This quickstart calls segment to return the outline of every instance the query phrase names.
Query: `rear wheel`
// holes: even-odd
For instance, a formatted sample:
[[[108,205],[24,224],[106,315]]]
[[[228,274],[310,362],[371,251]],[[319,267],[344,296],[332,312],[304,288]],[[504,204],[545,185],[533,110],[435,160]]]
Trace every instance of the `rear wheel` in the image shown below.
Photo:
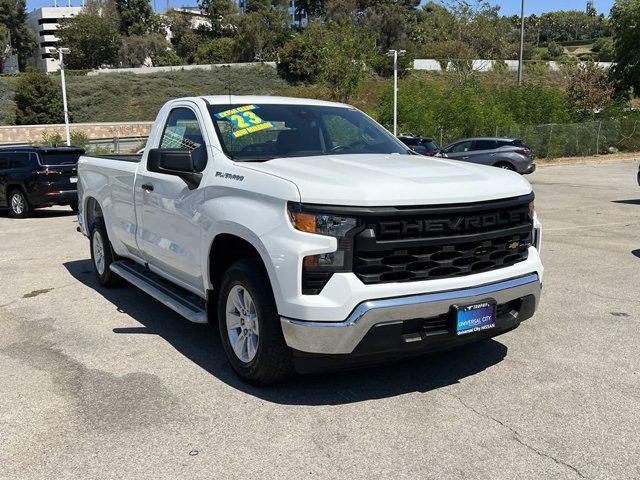
[[[21,190],[17,189],[11,191],[8,198],[9,200],[9,207],[11,215],[16,218],[24,218],[29,216],[32,211],[32,207],[28,201],[25,195]]]
[[[218,302],[218,321],[221,339],[226,356],[236,373],[250,383],[261,385],[282,381],[292,376],[294,372],[291,350],[287,346],[283,336],[277,311],[270,284],[262,266],[254,259],[243,259],[234,263],[227,271],[222,280]]]
[[[116,286],[120,283],[120,278],[114,272],[109,269],[114,260],[114,255],[107,234],[103,219],[99,217],[93,222],[90,233],[90,243],[92,264],[95,276],[98,282],[103,286],[108,288]]]

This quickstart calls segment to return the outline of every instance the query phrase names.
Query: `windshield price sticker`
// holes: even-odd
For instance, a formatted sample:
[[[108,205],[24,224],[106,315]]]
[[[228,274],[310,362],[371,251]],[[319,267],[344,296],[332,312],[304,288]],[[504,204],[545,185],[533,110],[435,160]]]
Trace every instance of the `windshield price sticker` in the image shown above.
[[[215,114],[215,117],[219,119],[226,119],[232,122],[237,130],[233,131],[231,135],[235,138],[237,138],[259,131],[274,127],[270,122],[265,121],[253,111],[259,108],[257,105],[248,105],[232,109]]]

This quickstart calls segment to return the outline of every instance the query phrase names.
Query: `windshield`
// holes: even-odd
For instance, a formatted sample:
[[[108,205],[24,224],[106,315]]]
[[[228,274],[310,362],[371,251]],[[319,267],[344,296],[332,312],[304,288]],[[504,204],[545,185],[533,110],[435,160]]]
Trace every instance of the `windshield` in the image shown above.
[[[233,159],[240,161],[266,161],[274,158],[331,155],[336,154],[408,154],[409,150],[381,126],[356,109],[324,106],[256,104],[249,105],[217,105],[209,107],[212,118],[225,153]]]
[[[51,166],[54,165],[76,165],[81,154],[81,152],[79,151],[75,153],[64,153],[56,152],[46,153],[42,152],[39,154],[40,158],[40,164],[44,166],[45,165]]]

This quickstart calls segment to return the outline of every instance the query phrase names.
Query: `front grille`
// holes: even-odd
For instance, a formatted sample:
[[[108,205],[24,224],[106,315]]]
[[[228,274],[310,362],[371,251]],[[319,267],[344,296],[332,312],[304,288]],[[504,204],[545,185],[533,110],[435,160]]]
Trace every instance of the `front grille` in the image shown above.
[[[505,200],[459,205],[390,210],[386,209],[380,215],[368,214],[364,221],[364,229],[354,239],[354,272],[363,283],[370,284],[393,282],[403,282],[454,277],[478,273],[511,266],[527,259],[528,249],[532,242],[532,217],[529,210],[529,204],[533,199],[532,195]]]

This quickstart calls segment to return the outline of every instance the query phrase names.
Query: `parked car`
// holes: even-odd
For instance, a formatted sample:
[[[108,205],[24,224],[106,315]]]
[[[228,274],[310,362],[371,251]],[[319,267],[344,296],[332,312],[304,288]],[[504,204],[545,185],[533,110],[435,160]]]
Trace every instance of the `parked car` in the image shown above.
[[[0,149],[0,207],[8,207],[12,217],[28,217],[35,208],[47,207],[55,205],[68,205],[76,212],[78,207],[77,190],[77,161],[84,152],[82,148],[68,147],[6,147]]]
[[[523,174],[529,174],[536,170],[531,149],[520,139],[506,138],[470,138],[468,139],[463,139],[448,145],[441,149],[439,155],[448,158],[487,165],[491,165]]]
[[[443,349],[505,333],[533,315],[540,296],[543,269],[538,252],[541,237],[530,184],[516,173],[439,158],[420,158],[369,117],[349,105],[313,100],[265,96],[231,97],[224,95],[169,100],[158,114],[142,156],[82,156],[79,163],[80,231],[89,238],[93,269],[98,282],[108,288],[123,278],[193,322],[217,324],[226,357],[236,372],[249,382],[264,384],[282,380],[293,373],[345,368]]]
[[[401,134],[397,137],[401,142],[407,146],[412,150],[417,153],[426,156],[434,156],[439,150],[436,144],[434,143],[432,138],[410,134]]]

